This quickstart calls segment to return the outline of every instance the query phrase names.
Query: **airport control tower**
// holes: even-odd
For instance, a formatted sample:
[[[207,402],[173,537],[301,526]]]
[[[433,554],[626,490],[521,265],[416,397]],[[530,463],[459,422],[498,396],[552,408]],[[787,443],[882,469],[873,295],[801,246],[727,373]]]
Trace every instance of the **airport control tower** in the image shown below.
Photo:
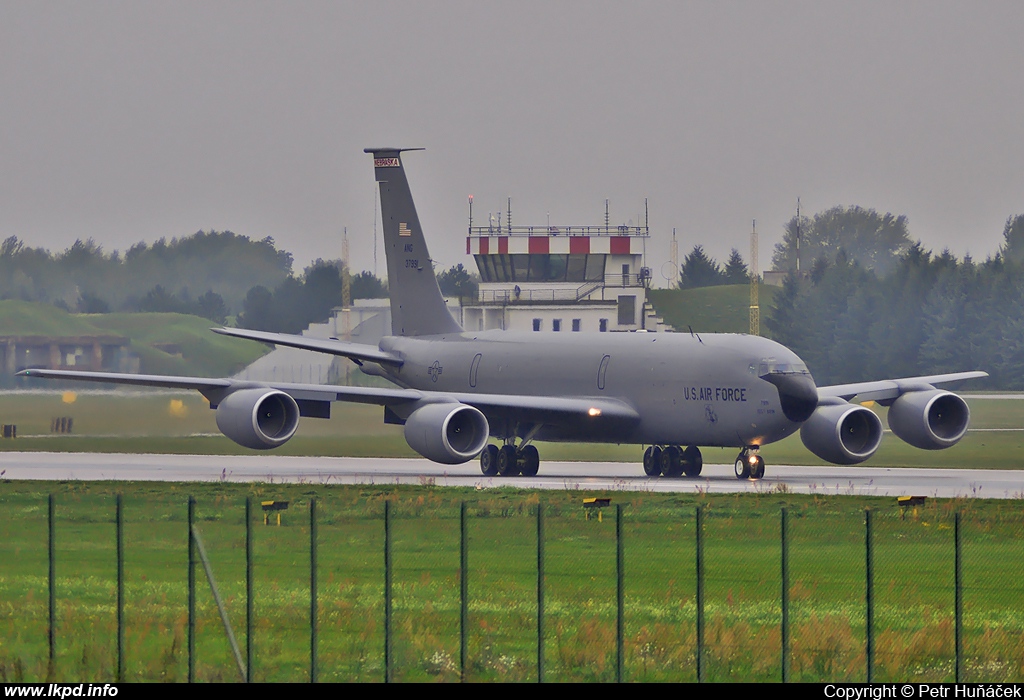
[[[463,302],[462,315],[463,326],[467,331],[497,329],[548,332],[599,332],[649,330],[668,330],[655,315],[646,295],[651,272],[644,264],[644,254],[649,231],[647,226],[585,226],[515,226],[495,224],[474,227],[470,218],[467,240],[467,253],[474,256],[481,280],[478,300]]]

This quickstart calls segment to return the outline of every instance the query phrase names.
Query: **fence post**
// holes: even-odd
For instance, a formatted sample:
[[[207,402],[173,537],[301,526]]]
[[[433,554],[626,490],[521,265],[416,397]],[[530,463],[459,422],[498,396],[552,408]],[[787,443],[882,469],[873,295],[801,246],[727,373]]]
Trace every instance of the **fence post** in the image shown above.
[[[955,682],[960,684],[964,680],[962,636],[963,635],[962,550],[961,515],[958,510],[955,514],[955,526],[954,530],[955,546]]]
[[[466,682],[467,662],[468,604],[468,544],[467,521],[467,503],[463,500],[460,507],[460,682]]]
[[[622,529],[622,504],[616,504],[616,558],[617,592],[616,659],[616,683],[622,683],[623,677],[624,655],[624,563]]]
[[[254,671],[253,667],[254,655],[254,616],[253,593],[254,588],[253,569],[253,545],[254,547],[252,520],[252,496],[247,496],[245,507],[246,529],[246,683],[254,683]]]
[[[196,557],[193,533],[195,501],[194,497],[189,496],[188,501],[188,616],[187,628],[188,668],[187,674],[189,683],[193,683],[195,679],[194,671],[195,667],[195,573]]]
[[[392,681],[392,632],[391,627],[392,605],[392,571],[391,548],[391,509],[389,500],[385,500],[384,507],[384,520],[385,540],[384,544],[385,572],[384,610],[385,620],[384,630],[385,682],[388,683]]]
[[[318,650],[317,601],[317,536],[316,497],[310,499],[309,515],[310,521],[310,623],[311,627],[310,636],[310,683],[316,683],[318,674],[317,662]]]
[[[538,502],[537,519],[537,663],[538,683],[544,682],[544,584],[544,525],[543,504]]]
[[[697,680],[700,684],[705,681],[705,675],[704,660],[705,656],[704,645],[704,562],[703,539],[703,507],[699,505],[696,509],[696,638],[696,660]]]
[[[122,494],[116,494],[116,547],[117,569],[117,659],[116,682],[124,682],[124,566]]]
[[[789,603],[789,568],[788,545],[788,529],[787,510],[784,506],[781,510],[781,644],[782,683],[790,682],[790,674]]]
[[[865,563],[866,569],[866,665],[867,683],[873,682],[874,652],[874,629],[873,625],[874,613],[873,586],[873,548],[872,525],[872,513],[871,509],[865,509],[865,547],[866,559]]]
[[[48,496],[48,678],[53,679],[55,671],[55,533],[55,507],[54,496],[51,492]]]

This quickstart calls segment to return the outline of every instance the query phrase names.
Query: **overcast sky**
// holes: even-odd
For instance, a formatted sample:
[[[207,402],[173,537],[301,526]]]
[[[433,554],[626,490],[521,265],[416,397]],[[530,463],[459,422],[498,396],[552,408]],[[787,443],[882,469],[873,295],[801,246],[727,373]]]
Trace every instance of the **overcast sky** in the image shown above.
[[[16,235],[30,245],[62,251],[77,238],[93,238],[107,250],[214,229],[274,240],[295,255],[298,270],[317,257],[340,258],[342,227],[348,227],[354,269],[372,269],[375,201],[369,146],[426,147],[404,158],[432,256],[443,266],[473,262],[464,254],[468,195],[475,194],[474,217],[481,224],[511,197],[515,224],[602,224],[607,197],[613,223],[637,222],[649,197],[652,234],[647,259],[658,280],[675,226],[683,255],[697,242],[720,261],[735,247],[748,257],[751,220],[757,219],[763,269],[799,196],[805,213],[851,204],[909,216],[910,234],[930,248],[982,258],[997,251],[1006,217],[1024,212],[1024,2],[480,2],[0,2],[0,237]]]

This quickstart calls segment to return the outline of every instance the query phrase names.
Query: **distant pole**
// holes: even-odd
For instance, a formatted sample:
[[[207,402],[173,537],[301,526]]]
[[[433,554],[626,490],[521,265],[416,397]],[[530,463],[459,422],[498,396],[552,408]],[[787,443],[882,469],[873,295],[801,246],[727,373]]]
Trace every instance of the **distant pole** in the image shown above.
[[[195,679],[195,604],[196,600],[195,581],[196,553],[193,533],[195,502],[195,498],[189,495],[188,502],[188,611],[187,631],[188,671],[187,675],[189,683],[193,683]]]
[[[624,558],[622,528],[622,504],[616,504],[616,563],[617,585],[617,615],[616,638],[617,645],[616,652],[616,683],[623,683],[624,651]]]
[[[537,519],[537,657],[538,683],[544,683],[544,561],[544,525],[543,504],[538,502]]]
[[[384,548],[385,580],[384,603],[385,624],[384,628],[385,682],[392,683],[392,632],[391,628],[392,606],[392,568],[391,545],[391,510],[390,501],[385,500],[384,507],[384,521],[385,537]]]
[[[55,527],[55,507],[54,496],[51,492],[48,496],[48,654],[48,677],[52,679],[55,671],[55,537],[54,533]]]
[[[116,682],[124,682],[124,562],[122,494],[116,494],[116,546],[117,568],[117,659]]]
[[[868,683],[873,682],[874,650],[874,631],[873,620],[874,616],[873,583],[873,548],[872,525],[872,511],[866,508],[865,513],[866,582],[866,670]]]
[[[750,288],[749,334],[753,336],[759,336],[759,321],[760,315],[759,302],[758,235],[756,229],[756,219],[752,221],[751,243]]]
[[[705,680],[704,657],[704,562],[703,539],[703,508],[699,505],[696,509],[696,637],[696,654],[697,680],[700,684]]]
[[[310,499],[309,517],[310,521],[310,683],[316,683],[318,675],[317,659],[318,653],[318,640],[317,571],[317,536],[316,497]]]
[[[789,683],[790,646],[789,631],[789,566],[787,510],[784,506],[781,510],[781,525],[780,529],[781,539],[781,624],[782,683]]]
[[[796,233],[796,267],[797,277],[799,278],[801,269],[800,264],[800,246],[801,242],[800,219],[800,198],[798,197],[797,202],[795,235]]]
[[[954,537],[955,541],[955,682],[959,683],[964,681],[963,664],[963,591],[962,568],[962,543],[961,514],[958,510],[955,515]]]
[[[468,543],[467,520],[467,509],[466,502],[462,500],[460,508],[460,681],[465,682],[467,678],[467,667],[468,657],[467,646],[468,624]]]
[[[252,521],[252,496],[246,498],[245,516],[246,520],[246,683],[254,683],[254,602],[253,597],[254,585],[253,568],[254,564],[253,551],[254,545]]]

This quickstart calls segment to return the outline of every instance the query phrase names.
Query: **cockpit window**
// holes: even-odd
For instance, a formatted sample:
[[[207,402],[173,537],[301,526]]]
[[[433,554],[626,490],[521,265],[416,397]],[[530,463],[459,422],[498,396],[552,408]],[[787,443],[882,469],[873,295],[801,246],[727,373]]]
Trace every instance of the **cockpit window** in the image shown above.
[[[803,362],[797,361],[782,361],[775,358],[764,358],[760,360],[758,367],[758,376],[763,377],[772,374],[809,374],[809,370]]]

